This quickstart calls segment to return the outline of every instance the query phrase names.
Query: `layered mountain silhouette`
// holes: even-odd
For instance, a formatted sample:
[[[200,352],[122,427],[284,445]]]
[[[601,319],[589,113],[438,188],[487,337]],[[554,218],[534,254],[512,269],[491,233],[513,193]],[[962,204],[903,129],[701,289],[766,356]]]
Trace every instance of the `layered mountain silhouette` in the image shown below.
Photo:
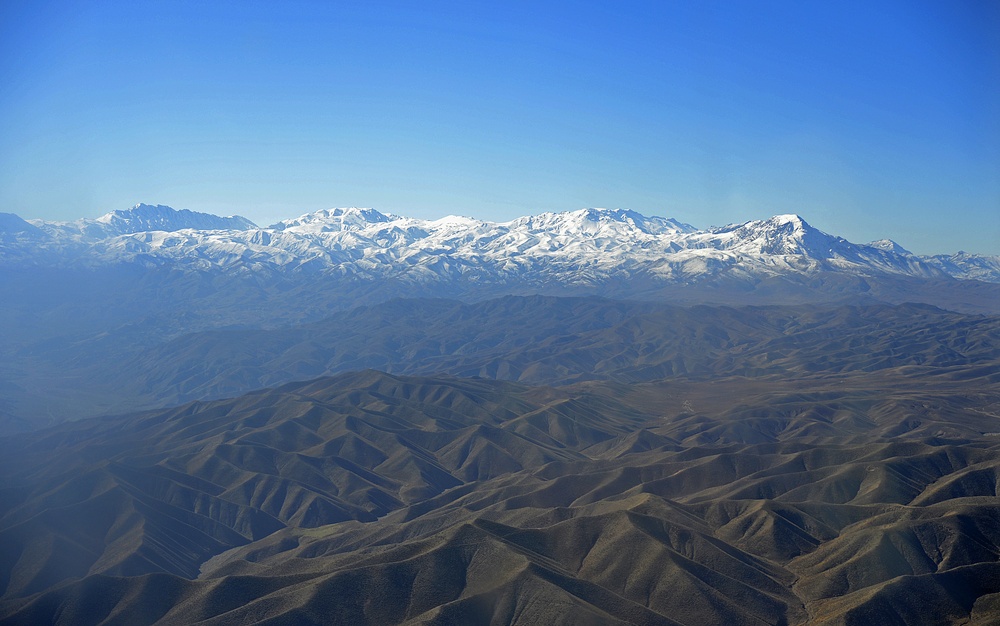
[[[789,215],[702,230],[670,219],[605,208],[536,215],[500,224],[460,217],[418,220],[362,209],[330,209],[260,228],[246,219],[141,205],[92,220],[56,223],[0,214],[0,486],[0,624],[1000,624],[1000,265],[995,257],[964,254],[921,258],[891,240],[856,245]]]
[[[563,384],[588,380],[610,380],[625,383],[658,381],[665,378],[705,380],[722,376],[815,376],[909,367],[915,371],[941,373],[960,366],[992,363],[1000,343],[1000,317],[964,315],[922,305],[754,307],[688,307],[592,298],[510,297],[470,304],[449,300],[397,300],[338,313],[322,321],[278,329],[237,329],[194,332],[152,345],[142,329],[129,327],[64,346],[53,346],[52,340],[26,345],[12,358],[25,364],[23,371],[9,373],[8,411],[42,421],[55,406],[64,418],[113,413],[235,395],[268,386],[342,372],[372,368],[394,373],[426,375],[439,373],[542,384]]]

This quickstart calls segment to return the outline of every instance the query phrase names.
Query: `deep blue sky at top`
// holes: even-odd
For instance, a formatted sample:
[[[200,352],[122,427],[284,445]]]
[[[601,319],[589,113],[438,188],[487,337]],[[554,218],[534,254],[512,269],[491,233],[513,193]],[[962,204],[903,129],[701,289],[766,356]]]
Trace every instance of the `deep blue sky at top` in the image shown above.
[[[968,251],[1000,254],[1000,2],[981,0],[677,2],[349,2],[1,0],[0,5],[0,209],[29,218],[74,219],[146,202],[224,214],[238,213],[264,223],[331,206],[366,206],[420,218],[455,213],[501,221],[525,214],[600,206],[671,216],[702,227],[795,211],[818,228],[862,242],[888,235],[917,253]]]

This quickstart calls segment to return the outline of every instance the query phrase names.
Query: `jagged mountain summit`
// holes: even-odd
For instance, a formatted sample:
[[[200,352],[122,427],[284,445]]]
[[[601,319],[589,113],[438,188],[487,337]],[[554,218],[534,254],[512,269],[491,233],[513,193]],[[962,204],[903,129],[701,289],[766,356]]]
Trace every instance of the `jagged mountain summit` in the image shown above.
[[[529,216],[502,223],[452,216],[434,220],[407,218],[370,209],[343,208],[318,211],[262,228],[239,216],[227,217],[141,204],[128,210],[111,212],[95,220],[13,222],[18,228],[4,228],[0,264],[29,263],[36,266],[97,266],[134,263],[202,271],[210,269],[239,274],[264,270],[425,284],[458,280],[490,284],[530,284],[599,285],[610,280],[637,280],[660,284],[683,284],[718,277],[755,281],[779,275],[833,272],[859,276],[889,275],[928,278],[969,278],[1000,283],[1000,262],[990,256],[917,257],[889,240],[860,245],[820,231],[795,214],[704,230],[666,218],[645,216],[630,210],[589,209]]]
[[[129,209],[112,211],[96,219],[97,223],[107,225],[110,232],[117,234],[127,234],[152,231],[177,231],[186,229],[205,230],[247,230],[259,228],[253,222],[240,216],[221,217],[210,214],[190,211],[186,209],[176,210],[164,205],[154,205],[138,204]]]
[[[353,208],[336,208],[323,210],[305,214],[297,218],[281,221],[268,227],[272,230],[306,233],[314,233],[337,232],[347,230],[359,230],[371,224],[386,223],[400,218],[391,214],[387,215],[370,208],[361,209]]]
[[[960,250],[958,253],[950,255],[936,255],[922,258],[925,262],[957,278],[977,280],[988,282],[1000,282],[1000,256],[970,254]]]
[[[259,228],[256,224],[241,216],[223,217],[185,209],[177,210],[165,205],[151,205],[140,203],[128,209],[111,211],[95,219],[84,218],[69,222],[51,222],[43,220],[31,220],[25,223],[34,226],[47,235],[55,243],[95,243],[124,235],[158,231],[171,232],[186,230],[211,231],[215,230],[242,231]]]
[[[901,254],[912,254],[911,252],[900,245],[896,242],[890,239],[883,239],[871,242],[867,246]]]

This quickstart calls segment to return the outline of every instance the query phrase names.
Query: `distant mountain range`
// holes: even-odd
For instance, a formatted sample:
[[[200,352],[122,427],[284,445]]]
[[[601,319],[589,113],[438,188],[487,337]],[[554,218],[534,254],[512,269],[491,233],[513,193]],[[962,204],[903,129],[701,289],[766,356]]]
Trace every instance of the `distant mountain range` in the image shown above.
[[[828,272],[857,276],[892,276],[969,279],[1000,283],[1000,257],[964,254],[917,257],[889,239],[860,245],[815,229],[797,215],[786,215],[704,230],[671,219],[644,216],[629,210],[589,209],[524,217],[503,224],[453,216],[435,220],[414,219],[357,208],[323,210],[261,228],[243,217],[221,217],[163,206],[139,204],[132,208],[72,222],[26,221],[7,213],[0,220],[0,264],[57,267],[86,265],[90,267],[132,263],[201,271],[209,269],[232,273],[277,271],[373,280],[387,279],[423,285],[469,282],[498,285],[537,285],[594,286],[624,278],[656,284],[684,284],[721,278],[752,281],[785,275],[805,275]]]

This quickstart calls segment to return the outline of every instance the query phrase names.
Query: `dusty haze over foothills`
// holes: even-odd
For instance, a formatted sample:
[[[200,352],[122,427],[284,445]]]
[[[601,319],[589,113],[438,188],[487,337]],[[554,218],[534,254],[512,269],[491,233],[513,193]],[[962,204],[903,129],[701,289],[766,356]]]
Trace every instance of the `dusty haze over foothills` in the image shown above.
[[[3,0],[0,8],[0,625],[249,624],[736,625],[1000,624],[1000,4],[988,1],[495,3]]]
[[[778,0],[737,6],[725,2],[527,3],[385,2],[78,2],[9,0],[0,7],[0,207],[28,219],[73,220],[148,202],[222,215],[240,214],[262,226],[324,208],[355,206],[430,220],[454,214],[500,223],[525,215],[600,207],[629,209],[706,228],[791,213],[855,243],[891,238],[917,254],[1000,253],[1000,6],[986,0],[801,3]]]

